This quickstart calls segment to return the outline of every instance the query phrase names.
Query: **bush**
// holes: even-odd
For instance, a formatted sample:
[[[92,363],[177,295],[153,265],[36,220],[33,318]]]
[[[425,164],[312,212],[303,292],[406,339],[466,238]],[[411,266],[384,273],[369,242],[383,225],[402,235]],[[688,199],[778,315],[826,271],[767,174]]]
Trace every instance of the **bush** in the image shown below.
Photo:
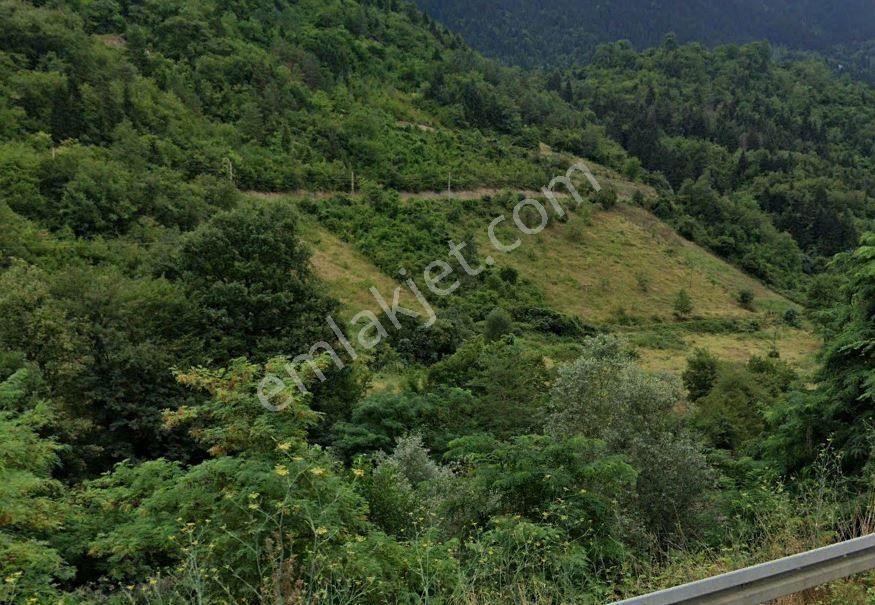
[[[585,237],[584,235],[584,231],[581,225],[577,224],[573,224],[568,227],[566,231],[566,236],[568,240],[573,243],[583,243]]]
[[[591,580],[593,571],[589,554],[582,545],[569,540],[567,533],[553,526],[529,521],[513,515],[494,518],[487,530],[477,540],[466,544],[470,568],[468,572],[476,581],[472,587],[471,602],[506,602],[504,597],[511,593],[522,602],[571,602],[579,592],[579,587]]]
[[[638,290],[643,293],[647,293],[650,289],[651,283],[650,277],[644,273],[638,273],[636,276],[636,282]]]
[[[717,360],[709,351],[700,348],[695,350],[694,354],[687,360],[687,367],[682,375],[682,379],[691,399],[695,401],[707,396],[711,391],[717,378],[718,373]]]
[[[793,327],[800,327],[800,320],[801,318],[799,312],[794,308],[789,308],[784,312],[783,316],[783,320],[786,325]]]
[[[472,417],[478,402],[470,392],[457,388],[439,386],[424,394],[410,392],[400,393],[377,393],[362,400],[353,407],[349,421],[337,422],[332,429],[332,446],[344,459],[349,460],[360,454],[371,454],[378,451],[390,452],[393,445],[406,435],[415,431],[426,447],[442,455],[449,441],[456,438],[477,422]]]
[[[616,190],[612,187],[607,187],[600,190],[596,195],[594,201],[602,206],[603,210],[611,210],[617,205],[618,199]]]
[[[730,366],[724,369],[708,394],[699,401],[696,417],[696,425],[706,435],[713,446],[734,451],[739,451],[754,443],[761,435],[764,428],[763,402],[768,400],[769,396],[750,371],[743,367],[734,367]]]
[[[594,336],[598,331],[596,327],[584,323],[577,317],[563,314],[544,307],[525,307],[514,311],[514,319],[529,323],[531,329],[541,332],[570,337],[581,336]]]
[[[611,314],[611,321],[617,325],[626,326],[630,326],[640,324],[640,319],[628,313],[625,307],[621,306],[614,309]]]
[[[455,352],[460,340],[456,326],[446,319],[438,319],[429,328],[417,318],[399,315],[397,319],[401,325],[401,329],[391,329],[392,323],[385,314],[381,314],[380,321],[383,326],[387,326],[389,337],[387,341],[405,361],[418,363],[431,364]]]
[[[679,320],[688,318],[693,310],[693,302],[686,290],[681,289],[677,294],[673,303],[673,308],[675,316]]]
[[[745,309],[750,311],[754,311],[754,306],[755,296],[752,290],[746,289],[742,289],[738,294],[737,300],[740,306]]]
[[[602,335],[586,340],[582,354],[575,362],[560,367],[551,395],[549,431],[561,436],[580,435],[590,438],[607,440],[609,446],[623,447],[628,440],[642,432],[656,431],[667,422],[673,408],[683,397],[680,383],[666,377],[647,374],[635,366],[622,341],[613,336]]]
[[[651,530],[661,537],[667,537],[674,532],[684,532],[694,517],[695,504],[709,482],[710,471],[701,450],[676,424],[673,412],[682,398],[681,385],[670,377],[646,373],[636,366],[617,338],[609,336],[600,336],[587,341],[580,359],[561,368],[551,394],[551,412],[547,425],[548,433],[555,436],[577,436],[604,441],[610,453],[620,455],[637,470],[636,492],[642,519]]]
[[[517,270],[511,267],[504,267],[500,269],[499,274],[500,278],[505,282],[509,284],[516,284],[518,280],[519,275]]]
[[[484,334],[487,341],[496,341],[506,334],[511,333],[513,328],[513,320],[509,313],[504,309],[497,307],[488,314],[485,321]]]

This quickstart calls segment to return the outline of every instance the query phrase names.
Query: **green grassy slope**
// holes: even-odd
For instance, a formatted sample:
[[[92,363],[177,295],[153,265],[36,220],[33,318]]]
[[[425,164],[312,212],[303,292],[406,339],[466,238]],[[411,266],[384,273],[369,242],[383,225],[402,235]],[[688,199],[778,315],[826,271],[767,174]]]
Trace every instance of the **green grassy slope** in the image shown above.
[[[557,310],[600,324],[609,324],[625,333],[632,342],[639,345],[643,364],[650,369],[679,373],[685,366],[685,358],[694,347],[705,347],[723,359],[745,362],[751,355],[765,355],[774,347],[787,359],[804,370],[810,369],[820,340],[807,331],[786,326],[779,319],[780,314],[794,303],[695,244],[684,239],[663,222],[641,208],[621,204],[613,211],[591,210],[587,216],[575,215],[565,224],[555,223],[523,248],[498,259],[498,264],[510,266],[543,288],[548,304]],[[689,292],[694,304],[691,321],[676,322],[673,311],[674,298],[681,289]],[[738,295],[744,289],[755,294],[754,310],[740,307]]]
[[[677,234],[672,228],[641,207],[624,202],[608,212],[593,204],[573,211],[567,223],[553,222],[539,235],[523,240],[523,246],[508,254],[494,253],[497,268],[512,267],[542,293],[544,306],[620,332],[639,348],[643,366],[678,374],[685,366],[685,358],[694,347],[704,347],[726,360],[745,361],[752,355],[765,355],[774,348],[803,371],[811,369],[820,340],[809,331],[784,325],[780,315],[795,304],[759,281]],[[361,309],[377,309],[368,289],[371,285],[387,293],[399,285],[362,252],[323,226],[308,220],[304,236],[313,251],[314,270],[341,302],[345,320]],[[448,227],[455,233],[473,233],[482,255],[491,249],[486,232],[487,222],[476,209],[460,216]],[[600,181],[620,191],[620,199],[628,200],[635,189],[647,189],[595,164],[593,169]],[[672,304],[679,290],[688,291],[695,307],[686,321],[676,320]],[[740,291],[749,290],[756,298],[752,309],[745,309],[737,302]],[[471,208],[488,202],[469,199],[480,192],[455,192]],[[427,204],[446,204],[439,194],[416,196]],[[512,239],[511,226],[498,229],[499,238]],[[331,200],[319,199],[318,204],[331,204]]]

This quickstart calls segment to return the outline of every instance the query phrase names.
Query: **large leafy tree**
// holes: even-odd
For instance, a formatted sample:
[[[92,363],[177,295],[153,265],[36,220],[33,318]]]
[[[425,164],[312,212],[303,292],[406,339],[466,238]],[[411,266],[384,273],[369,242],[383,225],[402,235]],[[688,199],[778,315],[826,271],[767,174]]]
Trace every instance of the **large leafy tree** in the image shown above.
[[[610,452],[624,455],[639,472],[636,483],[638,503],[651,531],[663,537],[691,524],[695,505],[709,484],[711,473],[701,447],[687,434],[675,411],[683,401],[682,384],[668,377],[649,374],[638,368],[619,340],[612,336],[599,336],[588,340],[579,359],[561,368],[550,396],[550,413],[547,424],[549,433],[560,437],[581,436],[605,441]]]
[[[842,267],[847,276],[841,299],[828,316],[829,331],[824,356],[820,387],[814,392],[798,393],[772,413],[772,420],[779,424],[779,430],[771,440],[774,452],[790,470],[811,462],[828,441],[841,453],[848,469],[859,470],[873,459],[873,423],[875,419],[875,234],[870,233],[863,236],[861,245],[855,252],[839,256],[834,262]]]
[[[258,383],[264,373],[281,372],[285,360],[278,359],[262,366],[239,360],[222,370],[193,369],[177,376],[182,383],[205,392],[205,401],[166,414],[167,423],[185,426],[213,457],[189,468],[163,459],[138,464],[122,463],[105,476],[85,484],[75,495],[81,517],[80,538],[88,543],[89,564],[115,580],[141,584],[144,592],[159,590],[185,600],[211,602],[229,598],[236,602],[287,602],[298,599],[381,603],[407,591],[406,578],[396,572],[400,547],[370,525],[365,502],[354,486],[362,471],[348,475],[327,452],[306,442],[306,430],[317,418],[293,384],[287,388],[288,406],[276,412],[263,408],[257,396]],[[157,574],[171,563],[178,571],[157,588]]]
[[[61,446],[54,441],[41,436],[40,432],[53,422],[49,407],[32,393],[34,378],[30,370],[21,368],[0,383],[0,579],[0,602],[16,603],[27,597],[47,600],[57,598],[54,582],[72,577],[74,572],[50,540],[69,519],[68,509],[61,501],[65,491],[64,486],[51,475],[59,461],[58,454]]]
[[[291,355],[308,350],[311,345],[331,335],[325,318],[338,307],[321,289],[312,273],[309,263],[309,252],[300,241],[298,217],[292,207],[278,203],[244,205],[218,215],[191,234],[182,245],[179,263],[180,278],[187,284],[200,311],[198,332],[205,337],[208,355],[221,363],[240,356],[246,356],[263,361],[272,356],[283,354]]]
[[[65,433],[77,446],[68,458],[68,472],[78,473],[86,469],[102,469],[113,460],[162,454],[184,458],[191,445],[162,430],[160,414],[170,401],[185,395],[175,383],[170,369],[175,364],[193,363],[198,357],[199,341],[192,333],[193,309],[181,288],[165,279],[131,279],[116,268],[68,264],[66,272],[56,273],[17,260],[0,278],[0,342],[5,349],[16,352],[41,369],[56,407],[87,425]]]

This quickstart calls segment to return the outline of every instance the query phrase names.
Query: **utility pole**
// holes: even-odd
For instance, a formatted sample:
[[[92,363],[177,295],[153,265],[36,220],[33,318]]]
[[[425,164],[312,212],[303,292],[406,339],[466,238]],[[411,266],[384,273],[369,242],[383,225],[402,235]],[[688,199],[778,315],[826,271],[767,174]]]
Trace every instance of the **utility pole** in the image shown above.
[[[447,191],[448,199],[452,199],[451,180],[451,172],[449,172],[448,175],[448,186]]]

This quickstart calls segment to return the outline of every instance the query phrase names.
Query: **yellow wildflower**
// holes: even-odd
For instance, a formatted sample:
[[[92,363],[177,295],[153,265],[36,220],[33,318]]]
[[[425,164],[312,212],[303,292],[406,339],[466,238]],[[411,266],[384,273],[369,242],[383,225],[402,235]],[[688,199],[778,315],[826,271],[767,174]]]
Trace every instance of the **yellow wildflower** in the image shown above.
[[[275,474],[281,477],[283,477],[288,476],[289,472],[287,466],[283,465],[276,465],[274,469]]]

